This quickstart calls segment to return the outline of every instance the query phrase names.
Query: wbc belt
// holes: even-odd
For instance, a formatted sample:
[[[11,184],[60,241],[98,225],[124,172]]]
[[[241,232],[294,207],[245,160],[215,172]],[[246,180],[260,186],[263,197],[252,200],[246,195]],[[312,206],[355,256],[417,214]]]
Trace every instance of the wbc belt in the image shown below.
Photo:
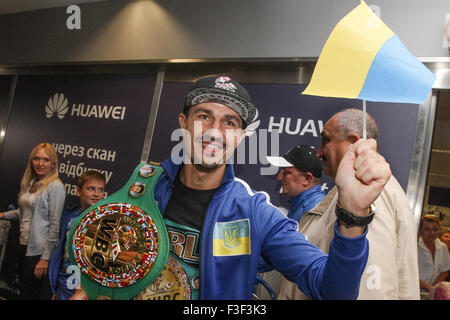
[[[154,187],[163,170],[157,163],[143,163],[137,166],[128,182],[123,188],[84,211],[73,224],[68,237],[67,246],[71,263],[80,267],[80,283],[90,299],[130,299],[150,285],[164,268],[169,254],[169,243],[167,230],[154,198]]]

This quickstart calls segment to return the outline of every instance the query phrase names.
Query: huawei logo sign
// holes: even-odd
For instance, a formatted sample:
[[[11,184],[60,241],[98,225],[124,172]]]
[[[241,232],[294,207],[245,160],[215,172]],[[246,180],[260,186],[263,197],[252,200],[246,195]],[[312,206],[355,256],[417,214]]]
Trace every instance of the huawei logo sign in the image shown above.
[[[56,114],[56,115],[59,119],[63,119],[69,108],[68,105],[68,100],[64,96],[62,93],[57,93],[52,97],[50,97],[46,106],[45,107],[46,117],[49,118]]]

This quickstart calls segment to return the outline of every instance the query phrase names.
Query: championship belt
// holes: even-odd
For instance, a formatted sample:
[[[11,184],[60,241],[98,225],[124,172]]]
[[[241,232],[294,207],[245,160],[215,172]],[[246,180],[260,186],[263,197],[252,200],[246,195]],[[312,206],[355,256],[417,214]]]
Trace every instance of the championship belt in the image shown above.
[[[169,252],[169,243],[167,230],[163,219],[154,199],[154,187],[163,170],[157,163],[141,163],[134,171],[130,179],[123,188],[84,211],[72,225],[67,243],[67,247],[71,263],[80,267],[80,283],[90,299],[130,299],[150,285],[162,271],[166,263]]]
[[[186,272],[186,266],[183,267],[179,259],[171,252],[170,253],[166,265],[162,271],[155,280],[144,290],[135,296],[135,300],[192,300],[192,287],[189,281],[188,275]]]

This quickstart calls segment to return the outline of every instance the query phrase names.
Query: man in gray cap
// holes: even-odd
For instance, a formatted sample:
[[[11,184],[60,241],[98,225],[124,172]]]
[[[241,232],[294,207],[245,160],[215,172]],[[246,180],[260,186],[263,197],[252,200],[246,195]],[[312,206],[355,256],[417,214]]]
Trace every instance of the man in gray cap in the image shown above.
[[[317,158],[315,155],[317,151],[311,146],[297,145],[280,157],[272,156],[268,156],[267,159],[270,164],[281,168],[276,179],[282,182],[282,192],[292,198],[289,201],[291,207],[287,216],[298,223],[303,213],[313,209],[316,205],[322,201],[326,194],[321,187],[320,182],[323,166],[321,159]]]

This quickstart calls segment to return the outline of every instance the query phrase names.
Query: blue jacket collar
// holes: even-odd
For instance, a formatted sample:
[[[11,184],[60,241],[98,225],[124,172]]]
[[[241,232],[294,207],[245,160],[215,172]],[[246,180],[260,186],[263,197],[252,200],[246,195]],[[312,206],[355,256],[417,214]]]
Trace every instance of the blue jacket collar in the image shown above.
[[[303,203],[306,199],[307,199],[314,193],[320,193],[322,192],[320,183],[317,185],[305,191],[290,199],[289,202],[291,206],[291,211],[298,209]]]

